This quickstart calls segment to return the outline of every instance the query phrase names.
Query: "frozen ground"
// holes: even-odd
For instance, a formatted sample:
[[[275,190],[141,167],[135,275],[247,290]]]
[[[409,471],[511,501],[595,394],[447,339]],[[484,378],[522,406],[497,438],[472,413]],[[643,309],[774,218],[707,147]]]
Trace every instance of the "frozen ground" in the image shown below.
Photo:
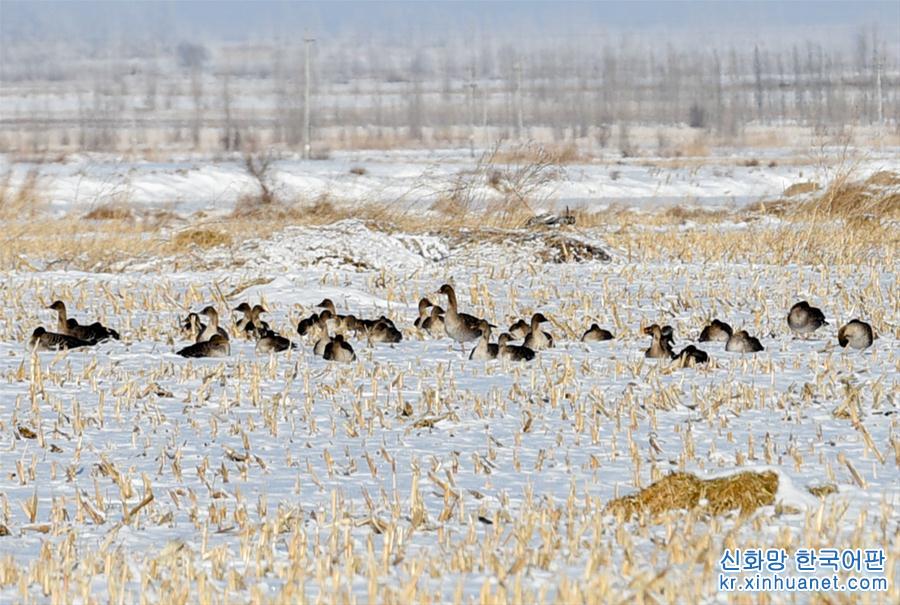
[[[387,235],[350,221],[325,229],[296,228],[231,249],[212,249],[187,272],[173,259],[124,266],[120,274],[6,273],[0,293],[0,455],[2,524],[9,534],[0,538],[0,601],[132,602],[170,600],[227,602],[312,600],[368,602],[473,601],[717,602],[729,599],[716,591],[716,563],[724,547],[885,547],[891,593],[871,595],[872,602],[898,602],[900,555],[897,325],[900,318],[896,264],[872,263],[834,267],[737,263],[630,262],[613,248],[610,263],[545,264],[532,248],[501,241],[463,244],[435,236]],[[306,343],[299,351],[271,358],[256,356],[251,343],[235,341],[228,360],[184,360],[172,352],[184,344],[177,331],[178,317],[211,301],[223,312],[244,300],[264,303],[276,328],[293,336],[295,323],[326,295],[342,310],[366,317],[388,313],[405,331],[397,346],[353,342],[360,360],[342,367],[314,357]],[[676,469],[705,476],[766,467],[780,474],[778,501],[743,521],[733,514],[717,518],[673,516],[661,524],[620,523],[601,512],[606,503]],[[501,326],[539,309],[548,315],[559,345],[530,364],[467,361],[448,340],[432,340],[412,329],[416,301],[448,280],[458,285],[461,306]],[[642,357],[649,342],[639,328],[654,321],[674,325],[678,348],[695,340],[705,320],[714,316],[759,335],[767,351],[751,357],[726,353],[721,343],[703,345],[714,361],[708,367],[681,369]],[[80,353],[26,355],[22,343],[33,327],[55,321],[44,307],[60,297],[78,318],[96,318],[119,329],[123,340]],[[803,297],[821,305],[831,324],[807,341],[791,338],[783,317],[790,304]],[[837,348],[835,326],[856,316],[873,320],[881,337],[863,353]],[[615,332],[617,340],[584,346],[576,339],[593,320]],[[346,171],[353,158],[322,181],[356,186]],[[189,168],[227,189],[217,166]],[[820,501],[805,488],[831,484],[837,491]],[[148,166],[137,168],[134,183],[158,182]],[[808,595],[775,595],[776,602],[809,601]],[[858,423],[836,410],[857,405]],[[203,204],[221,194],[210,186]],[[597,232],[581,236],[604,246]]]
[[[900,170],[896,148],[876,152],[812,147],[806,155],[762,149],[752,155],[736,150],[708,158],[622,158],[612,155],[586,163],[568,164],[531,195],[548,205],[602,209],[612,205],[646,207],[674,204],[724,208],[780,197],[794,183],[813,181],[825,186],[839,171],[851,168],[860,179],[880,170]],[[11,185],[18,186],[32,170],[37,170],[39,190],[55,212],[86,211],[103,204],[120,203],[184,213],[199,211],[231,210],[239,196],[259,194],[257,183],[249,176],[241,158],[175,157],[166,162],[134,161],[108,155],[70,155],[65,162],[35,165],[0,157],[0,174],[11,173]],[[272,164],[271,185],[279,198],[289,202],[310,203],[325,196],[335,203],[401,203],[410,207],[426,207],[452,190],[459,180],[474,179],[476,194],[488,200],[500,194],[488,185],[485,173],[471,177],[477,161],[460,151],[375,151],[336,153],[332,160],[306,161],[288,156]],[[351,174],[352,168],[363,168],[364,174]]]

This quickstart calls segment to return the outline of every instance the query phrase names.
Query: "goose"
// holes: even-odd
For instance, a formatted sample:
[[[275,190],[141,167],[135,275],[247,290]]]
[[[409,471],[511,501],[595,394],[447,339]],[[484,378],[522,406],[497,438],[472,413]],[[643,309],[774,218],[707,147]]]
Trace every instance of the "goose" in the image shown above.
[[[444,317],[444,309],[436,304],[431,307],[431,314],[422,322],[422,328],[430,334],[433,338],[438,339],[442,338],[447,335],[445,328]]]
[[[520,319],[512,324],[507,331],[512,339],[517,340],[524,339],[527,335],[530,329],[529,323],[522,319]]]
[[[838,340],[841,347],[849,346],[853,348],[861,350],[867,348],[872,345],[875,337],[871,325],[858,319],[853,319],[838,330]]]
[[[492,360],[497,358],[499,353],[499,345],[495,344],[489,342],[490,338],[492,325],[483,319],[479,324],[481,334],[481,338],[471,352],[469,356],[469,360]]]
[[[338,334],[325,346],[323,354],[324,359],[331,361],[346,362],[351,362],[356,360],[356,356],[350,344],[345,341],[343,335]]]
[[[365,331],[367,338],[370,343],[398,343],[402,341],[402,335],[400,331],[389,322],[381,320],[377,320],[371,328],[366,328]]]
[[[698,364],[708,363],[709,359],[708,354],[692,345],[688,345],[677,354],[674,358],[679,365],[689,367]]]
[[[444,327],[448,336],[452,339],[460,344],[464,355],[465,351],[464,343],[473,341],[479,339],[481,335],[480,323],[481,319],[468,314],[458,312],[457,299],[454,288],[448,284],[443,284],[438,292],[448,298],[448,308],[444,317]]]
[[[227,338],[217,333],[213,333],[209,340],[200,341],[179,350],[177,354],[183,357],[190,358],[223,357],[230,355],[230,344]]]
[[[268,329],[264,329],[259,332],[260,336],[255,347],[256,352],[264,354],[274,352],[282,352],[289,349],[297,349],[296,344],[292,342],[287,338],[280,335]]]
[[[730,325],[717,319],[713,319],[710,324],[704,327],[698,340],[701,342],[718,341],[723,342],[727,342],[732,335],[733,331]]]
[[[645,357],[658,359],[665,358],[670,359],[675,356],[672,349],[673,339],[673,331],[672,327],[668,325],[661,327],[657,324],[653,324],[650,326],[643,328],[642,332],[646,335],[652,336],[653,340],[650,347],[645,352]]]
[[[198,336],[196,342],[198,343],[211,340],[212,336],[217,334],[226,340],[229,340],[227,332],[218,325],[219,317],[217,312],[214,307],[208,306],[199,312],[208,318],[209,322],[204,329]]]
[[[88,342],[67,334],[48,332],[42,327],[38,327],[33,332],[28,342],[28,350],[33,351],[50,351],[66,349],[70,349],[91,346],[95,343]]]
[[[235,324],[237,335],[243,335],[249,338],[248,329],[252,322],[252,308],[247,302],[242,302],[233,310],[236,312],[242,313],[243,317]]]
[[[202,323],[198,314],[191,311],[182,323],[182,333],[188,340],[196,341],[199,335],[206,327],[206,325]]]
[[[539,324],[550,321],[541,313],[536,313],[532,316],[529,333],[525,337],[524,346],[536,351],[553,347],[553,338],[551,334],[544,332],[540,329]]]
[[[614,337],[610,331],[600,328],[597,323],[593,323],[587,331],[585,331],[581,339],[582,342],[587,343],[598,342],[612,340]]]
[[[321,357],[324,355],[325,348],[331,341],[331,340],[325,321],[321,320],[315,324],[309,333],[313,338],[314,343],[313,350],[315,355]]]
[[[729,352],[752,353],[763,351],[764,347],[758,339],[749,335],[746,330],[741,330],[731,335],[726,343],[725,350]]]
[[[324,309],[330,313],[329,318],[329,327],[333,330],[339,330],[350,331],[355,329],[354,323],[355,317],[349,316],[352,320],[348,321],[348,316],[342,315],[337,313],[336,308],[332,300],[328,298],[325,298],[316,306]]]
[[[249,333],[252,337],[258,338],[271,331],[269,324],[260,318],[260,315],[267,312],[265,308],[258,304],[252,307],[250,311],[250,321],[245,327],[245,331]]]
[[[313,313],[308,317],[303,319],[298,323],[297,327],[297,331],[300,336],[305,336],[313,327],[318,321],[319,317],[318,313]]]
[[[505,333],[498,338],[498,354],[501,359],[507,359],[513,361],[530,361],[534,359],[536,355],[535,351],[527,347],[519,345],[512,345],[508,343],[513,340],[511,334]]]
[[[428,298],[421,298],[418,303],[418,315],[414,323],[414,327],[418,329],[423,329],[422,325],[429,316],[428,309],[433,306]]]
[[[804,300],[792,306],[787,317],[787,322],[791,330],[795,333],[807,336],[819,328],[825,325],[829,325],[821,309],[812,307]]]
[[[61,300],[56,300],[47,308],[57,312],[58,316],[58,333],[72,336],[82,341],[87,342],[92,345],[110,339],[119,339],[119,334],[114,330],[106,327],[98,322],[88,325],[80,325],[75,318],[67,318],[67,312],[65,304]]]

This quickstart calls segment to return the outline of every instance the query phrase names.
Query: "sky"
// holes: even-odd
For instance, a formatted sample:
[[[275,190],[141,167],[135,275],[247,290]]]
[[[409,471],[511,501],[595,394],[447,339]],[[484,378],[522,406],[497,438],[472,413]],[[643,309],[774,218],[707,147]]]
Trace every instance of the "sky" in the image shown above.
[[[66,2],[44,1],[0,0],[0,33],[8,44],[17,40],[62,36],[98,40],[126,35],[141,38],[184,38],[239,41],[268,36],[336,35],[349,32],[382,35],[415,33],[419,35],[445,36],[468,30],[506,35],[526,32],[530,35],[587,35],[599,29],[630,31],[667,31],[673,34],[707,31],[765,32],[770,31],[856,29],[877,24],[886,40],[900,39],[900,3],[896,1],[697,1],[565,2],[375,2],[209,1],[143,2],[80,0]]]

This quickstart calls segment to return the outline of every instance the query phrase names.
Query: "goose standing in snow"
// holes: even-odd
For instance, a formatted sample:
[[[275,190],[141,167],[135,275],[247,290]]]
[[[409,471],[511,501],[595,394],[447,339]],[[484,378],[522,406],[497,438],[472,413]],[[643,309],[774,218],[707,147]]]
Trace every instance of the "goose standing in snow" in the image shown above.
[[[806,336],[813,333],[819,328],[828,324],[821,309],[811,306],[804,300],[792,306],[787,317],[787,322],[792,332]]]
[[[849,346],[853,348],[861,350],[867,348],[873,344],[874,338],[874,333],[870,324],[858,319],[853,319],[838,330],[838,340],[841,347]]]
[[[71,349],[91,346],[95,343],[88,342],[67,334],[48,332],[42,327],[38,327],[33,332],[29,339],[27,347],[29,351],[50,351]]]
[[[457,297],[454,288],[448,284],[443,284],[438,292],[448,298],[448,307],[444,319],[444,325],[447,335],[452,339],[460,344],[464,355],[465,355],[464,343],[475,341],[481,337],[481,332],[480,325],[481,319],[465,313],[458,313]]]

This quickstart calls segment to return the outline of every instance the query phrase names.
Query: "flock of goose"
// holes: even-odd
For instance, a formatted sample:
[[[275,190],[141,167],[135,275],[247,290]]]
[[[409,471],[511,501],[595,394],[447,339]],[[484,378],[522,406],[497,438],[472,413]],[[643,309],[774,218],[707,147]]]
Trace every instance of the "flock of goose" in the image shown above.
[[[540,327],[549,320],[541,312],[535,313],[529,321],[519,319],[500,335],[496,343],[491,342],[492,330],[497,327],[486,320],[460,311],[454,287],[445,284],[434,294],[447,297],[446,310],[425,298],[420,300],[414,327],[436,338],[448,337],[460,345],[464,356],[466,343],[475,343],[468,356],[472,360],[508,359],[514,361],[531,361],[538,351],[554,347],[554,337]],[[325,299],[316,306],[321,309],[300,321],[296,329],[299,336],[311,344],[316,355],[330,361],[351,362],[357,358],[347,338],[350,334],[369,343],[396,343],[402,341],[402,334],[392,320],[383,315],[376,319],[363,319],[351,314],[339,314],[331,299]],[[46,351],[93,346],[110,339],[119,339],[119,333],[97,322],[84,326],[68,316],[63,301],[56,301],[48,307],[58,313],[57,332],[50,332],[41,326],[35,329],[28,342],[29,351]],[[182,334],[194,342],[176,352],[183,357],[225,357],[230,355],[229,333],[219,323],[219,314],[213,306],[207,306],[198,313],[190,313],[181,324]],[[243,316],[234,323],[234,332],[239,337],[256,340],[256,352],[263,354],[276,353],[299,347],[296,343],[276,332],[260,316],[267,311],[260,305],[241,304],[233,310]],[[641,330],[653,340],[644,355],[648,358],[674,360],[683,366],[709,362],[709,355],[692,344],[675,353],[672,326],[653,324]],[[745,330],[734,331],[730,325],[716,318],[701,331],[699,342],[724,342],[726,352],[754,353],[765,350],[760,341]],[[822,311],[802,301],[792,306],[787,316],[787,323],[792,333],[805,338],[828,324]],[[837,330],[839,346],[864,349],[872,345],[875,337],[870,324],[855,318]],[[581,336],[581,341],[587,343],[611,340],[615,336],[595,323]],[[511,343],[522,339],[521,345]]]

